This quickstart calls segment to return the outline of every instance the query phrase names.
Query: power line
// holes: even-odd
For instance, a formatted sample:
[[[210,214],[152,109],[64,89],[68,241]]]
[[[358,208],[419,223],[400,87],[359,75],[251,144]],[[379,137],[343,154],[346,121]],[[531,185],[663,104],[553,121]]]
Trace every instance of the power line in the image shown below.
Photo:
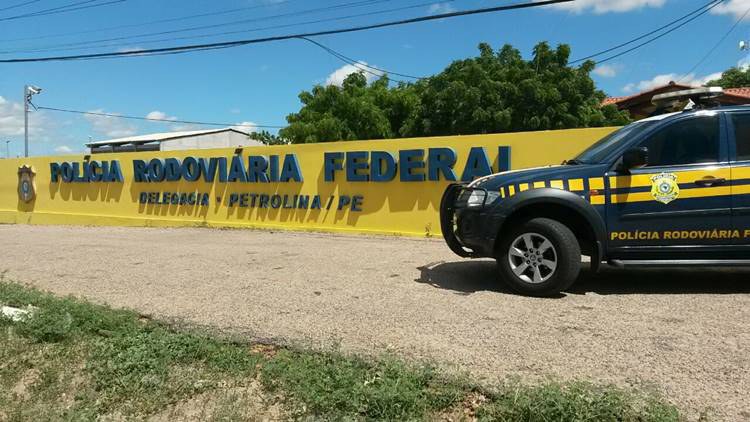
[[[124,36],[77,42],[57,44],[29,50],[27,49],[18,49],[1,52],[4,53],[14,53],[48,51],[54,51],[59,47],[95,45],[99,43],[115,41],[122,41],[154,36],[187,32],[196,31],[204,29],[221,28],[228,26],[244,24],[253,22],[270,20],[329,11],[370,5],[380,3],[389,2],[394,0],[358,0],[358,1],[318,8],[309,9],[301,11],[290,12],[269,16],[238,20],[214,24],[197,26],[133,35]]]
[[[29,1],[28,1],[13,5],[8,7],[2,8],[0,8],[0,11],[4,11],[9,10],[20,7],[35,3],[40,1],[42,0],[31,0]]]
[[[549,5],[570,2],[574,0],[547,0],[543,1],[532,2],[509,5],[466,10],[380,23],[346,28],[260,38],[202,44],[198,44],[142,50],[135,52],[114,52],[76,55],[27,58],[0,59],[0,63],[17,63],[93,59],[116,57],[186,53],[191,51],[229,48],[247,45],[307,37],[357,32],[374,29],[383,28],[456,17],[530,8],[540,7]]]
[[[307,25],[328,22],[338,21],[361,17],[370,16],[407,10],[451,2],[457,0],[449,0],[445,1],[441,0],[401,7],[335,17],[329,18],[319,19],[280,25],[275,25],[243,30],[228,31],[222,32],[178,37],[174,37],[143,41],[137,41],[138,44],[150,44],[171,41],[190,40],[199,38],[216,37],[244,33],[248,33]],[[7,54],[19,52],[40,52],[57,51],[80,50],[88,50],[103,47],[117,47],[120,45],[114,44],[103,44],[98,46],[62,48],[47,48],[32,50],[12,50],[0,51],[0,54]]]
[[[251,10],[262,8],[301,1],[302,0],[281,0],[270,3],[265,3],[260,5],[230,9],[178,17],[157,20],[132,24],[128,24],[110,27],[79,31],[44,35],[38,36],[9,39],[1,40],[5,42],[12,41],[22,41],[52,38],[57,38],[91,33],[112,31],[113,30],[137,27],[147,26],[155,24],[174,22],[204,17],[215,16],[225,14]],[[40,0],[34,0],[31,2],[42,1]]]
[[[147,121],[167,123],[178,123],[202,125],[208,126],[239,127],[252,127],[278,129],[286,127],[284,126],[267,125],[253,124],[239,124],[183,120],[171,119],[163,119],[124,115],[99,112],[95,112],[75,110],[55,108],[49,107],[37,106],[36,109],[85,115],[90,115],[126,119]]]
[[[724,0],[720,0],[708,8],[702,11],[696,15],[691,18],[672,28],[667,31],[662,33],[639,44],[631,48],[621,52],[597,61],[597,65],[614,59],[624,55],[642,47],[667,35],[677,30],[698,18],[706,13],[720,4]]]
[[[682,76],[678,82],[680,82],[686,78],[691,74],[713,53],[729,36],[736,28],[745,18],[750,12],[750,7],[744,13],[731,27],[719,40],[688,72]]]
[[[300,39],[307,41],[319,47],[330,54],[344,62],[352,65],[363,71],[379,77],[385,74],[394,75],[416,80],[425,79],[422,77],[415,76],[391,71],[381,68],[369,65],[360,61],[348,57],[318,42],[306,37],[301,37]],[[369,71],[365,67],[373,70],[376,72]]]
[[[694,10],[689,13],[674,20],[656,29],[625,42],[578,59],[569,62],[569,64],[573,64],[585,61],[586,60],[591,59],[597,56],[611,52],[620,48],[631,44],[663,30],[691,16],[712,5],[715,5],[724,1],[725,0],[713,0],[708,3]]]
[[[18,15],[8,17],[0,18],[0,21],[6,21],[47,15],[56,14],[102,6],[125,2],[126,0],[113,0],[102,3],[94,4],[89,4],[102,0],[86,0],[72,3],[54,8]],[[84,5],[86,6],[80,6],[78,5]]]

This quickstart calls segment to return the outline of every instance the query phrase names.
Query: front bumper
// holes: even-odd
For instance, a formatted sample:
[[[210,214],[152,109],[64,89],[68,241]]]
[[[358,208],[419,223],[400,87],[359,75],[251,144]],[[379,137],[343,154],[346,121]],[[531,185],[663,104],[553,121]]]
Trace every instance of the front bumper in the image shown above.
[[[453,252],[462,257],[474,257],[493,256],[494,241],[499,223],[488,205],[484,202],[476,206],[469,207],[466,198],[470,197],[472,191],[483,191],[485,200],[489,196],[487,190],[480,188],[471,188],[464,184],[452,184],[446,189],[441,200],[440,215],[441,230],[446,243]]]

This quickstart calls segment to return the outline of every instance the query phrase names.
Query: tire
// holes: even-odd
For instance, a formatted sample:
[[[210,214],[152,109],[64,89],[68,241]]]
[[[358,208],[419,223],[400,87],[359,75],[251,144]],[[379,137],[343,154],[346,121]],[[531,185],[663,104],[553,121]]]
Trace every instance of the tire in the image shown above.
[[[581,251],[577,238],[567,226],[555,220],[544,218],[534,218],[509,231],[500,241],[496,256],[498,267],[502,280],[515,292],[531,296],[549,296],[556,295],[570,287],[578,277],[581,265]]]

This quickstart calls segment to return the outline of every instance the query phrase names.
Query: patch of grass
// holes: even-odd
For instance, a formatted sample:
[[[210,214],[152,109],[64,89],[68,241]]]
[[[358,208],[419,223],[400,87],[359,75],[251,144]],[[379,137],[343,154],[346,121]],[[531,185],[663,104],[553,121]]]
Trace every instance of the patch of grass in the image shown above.
[[[655,394],[632,390],[627,390],[610,386],[599,386],[584,382],[564,383],[550,382],[540,386],[526,386],[519,384],[508,387],[494,394],[490,394],[488,402],[477,410],[478,420],[526,422],[547,421],[571,422],[575,421],[628,422],[652,421],[656,422],[679,421],[680,415],[676,408],[659,399]]]
[[[679,411],[653,394],[581,383],[502,387],[495,392],[471,386],[467,381],[438,373],[431,365],[410,364],[391,356],[376,359],[258,345],[242,345],[197,332],[177,331],[159,322],[139,319],[134,312],[117,310],[70,298],[61,298],[0,280],[0,304],[24,307],[29,304],[37,308],[32,317],[19,322],[0,319],[0,421],[81,420],[136,418],[221,420],[272,419],[281,417],[344,420],[426,420],[448,415],[474,415],[483,420],[518,421],[679,421]]]
[[[283,350],[264,364],[261,378],[265,386],[272,391],[278,391],[294,399],[298,405],[297,412],[328,416],[336,419],[354,415],[370,419],[404,420],[417,418],[434,409],[443,409],[461,400],[465,393],[465,386],[456,382],[451,382],[440,376],[431,367],[410,365],[392,357],[388,357],[375,361],[332,354],[313,354],[306,352]]]

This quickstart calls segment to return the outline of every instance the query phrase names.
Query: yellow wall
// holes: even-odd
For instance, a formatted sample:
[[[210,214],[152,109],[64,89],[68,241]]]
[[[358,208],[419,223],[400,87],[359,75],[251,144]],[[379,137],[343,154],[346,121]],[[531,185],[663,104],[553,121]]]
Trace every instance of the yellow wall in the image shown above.
[[[23,159],[0,159],[0,223],[102,225],[149,226],[208,226],[253,227],[429,236],[440,235],[439,203],[447,181],[401,182],[397,176],[392,182],[346,182],[344,172],[336,173],[336,182],[326,182],[324,178],[323,153],[333,151],[389,151],[398,156],[398,150],[419,149],[450,147],[456,151],[458,158],[455,169],[459,179],[471,147],[484,147],[495,169],[499,146],[511,146],[511,164],[513,169],[560,163],[564,159],[573,157],[594,141],[609,133],[613,128],[599,128],[508,134],[346,142],[244,148],[242,154],[246,164],[248,155],[281,155],[293,152],[297,155],[304,179],[303,183],[222,183],[188,182],[134,183],[132,160],[139,159],[147,162],[154,158],[213,157],[232,157],[235,149],[227,149],[101,154],[91,155],[91,161],[120,160],[125,183],[90,182],[86,183],[50,183],[50,162],[84,161],[83,154]],[[363,197],[362,211],[336,210],[336,204],[329,210],[269,209],[229,207],[226,202],[230,194],[241,192],[320,195],[324,198],[334,195],[359,195]],[[139,203],[139,194],[152,191],[189,192],[209,192],[209,206],[154,205]],[[28,204],[18,200],[18,168],[22,165],[32,165],[35,171],[36,199]],[[224,198],[220,204],[217,197]]]

